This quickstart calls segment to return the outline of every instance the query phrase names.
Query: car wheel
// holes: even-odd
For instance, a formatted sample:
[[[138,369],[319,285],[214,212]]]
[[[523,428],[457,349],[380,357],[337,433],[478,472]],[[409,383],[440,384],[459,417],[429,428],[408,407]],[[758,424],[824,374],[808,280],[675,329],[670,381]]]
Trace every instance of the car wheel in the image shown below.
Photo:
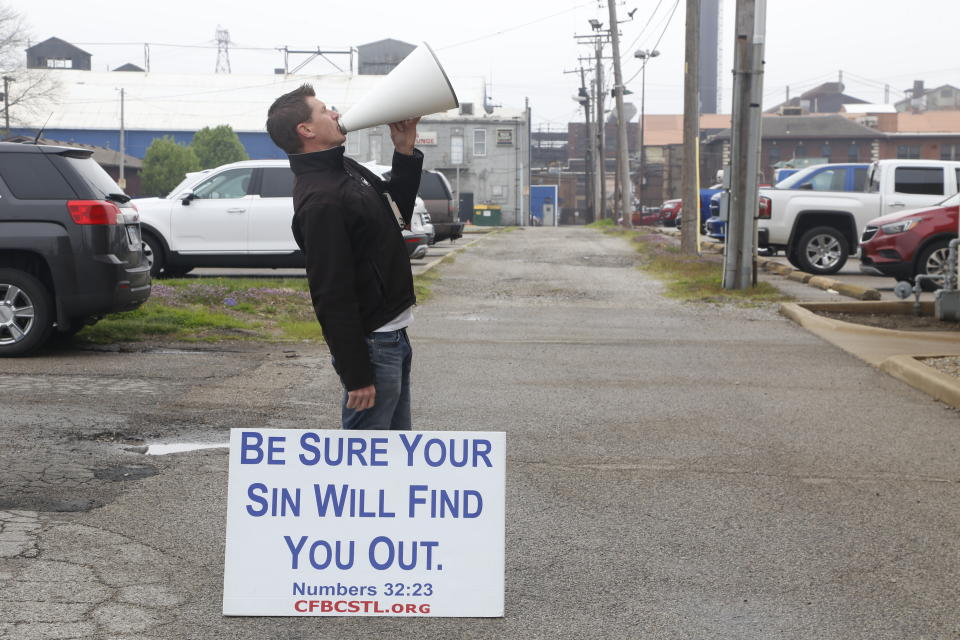
[[[142,250],[145,258],[150,268],[150,274],[152,278],[158,278],[165,264],[165,257],[162,245],[151,233],[142,233]]]
[[[50,293],[45,285],[32,275],[21,270],[2,268],[0,272],[0,356],[24,355],[43,345],[52,330],[53,320],[53,306]]]
[[[811,229],[802,235],[795,251],[800,270],[817,275],[829,275],[837,272],[843,267],[847,259],[849,251],[846,239],[838,230],[830,227],[823,226]]]
[[[929,245],[921,254],[917,262],[916,275],[926,274],[927,275],[945,275],[947,266],[947,261],[949,249],[947,240],[940,240]],[[943,282],[933,282],[925,280],[920,283],[924,291],[933,291],[937,289],[942,288]]]

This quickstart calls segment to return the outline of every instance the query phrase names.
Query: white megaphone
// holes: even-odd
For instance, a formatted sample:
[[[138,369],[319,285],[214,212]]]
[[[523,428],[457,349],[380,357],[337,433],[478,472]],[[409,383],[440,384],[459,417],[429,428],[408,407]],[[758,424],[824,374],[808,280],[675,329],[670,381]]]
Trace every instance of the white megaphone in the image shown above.
[[[424,42],[406,57],[363,98],[339,118],[339,127],[343,133],[445,111],[459,106],[457,96],[438,59],[428,44]]]

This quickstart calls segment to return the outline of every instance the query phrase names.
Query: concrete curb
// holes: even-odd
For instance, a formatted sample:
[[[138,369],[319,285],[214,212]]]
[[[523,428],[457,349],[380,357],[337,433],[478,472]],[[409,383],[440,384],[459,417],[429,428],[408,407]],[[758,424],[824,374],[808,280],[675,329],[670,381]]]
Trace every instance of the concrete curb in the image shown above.
[[[960,355],[960,345],[954,332],[929,332],[899,331],[850,323],[817,315],[815,311],[826,311],[861,313],[912,313],[912,303],[907,301],[891,302],[850,302],[801,304],[789,303],[780,304],[780,313],[819,337],[938,400],[960,409],[960,378],[950,376],[922,363],[918,358],[956,355]],[[932,303],[921,303],[927,312],[932,313]]]
[[[960,409],[960,384],[954,376],[950,376],[924,364],[914,356],[905,355],[891,357],[881,363],[879,368],[889,374],[924,392],[938,400]]]
[[[480,236],[452,250],[444,256],[433,260],[425,264],[419,275],[425,274],[443,262],[447,258],[458,253],[490,236],[505,232],[508,228],[499,228],[494,230],[480,234]],[[480,232],[472,232],[471,235],[475,233]]]
[[[834,291],[842,295],[863,301],[872,301],[881,300],[881,295],[878,290],[845,283],[835,279],[823,276],[814,276],[767,258],[760,257],[757,264],[765,270],[784,276],[791,280],[805,283],[827,291]]]

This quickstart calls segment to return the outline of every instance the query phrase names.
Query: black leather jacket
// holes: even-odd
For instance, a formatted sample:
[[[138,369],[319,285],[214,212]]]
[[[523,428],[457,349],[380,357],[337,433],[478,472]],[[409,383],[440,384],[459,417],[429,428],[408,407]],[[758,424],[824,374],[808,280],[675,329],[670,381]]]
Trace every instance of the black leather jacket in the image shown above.
[[[289,155],[290,165],[295,175],[293,198],[295,212],[292,225],[293,236],[304,253],[312,302],[339,375],[347,390],[359,389],[375,383],[365,339],[368,334],[387,323],[416,302],[408,254],[397,219],[382,193],[388,192],[397,204],[405,224],[410,224],[420,179],[423,156],[417,149],[411,157],[394,152],[391,179],[385,182],[350,158],[345,158],[343,146],[324,151]]]

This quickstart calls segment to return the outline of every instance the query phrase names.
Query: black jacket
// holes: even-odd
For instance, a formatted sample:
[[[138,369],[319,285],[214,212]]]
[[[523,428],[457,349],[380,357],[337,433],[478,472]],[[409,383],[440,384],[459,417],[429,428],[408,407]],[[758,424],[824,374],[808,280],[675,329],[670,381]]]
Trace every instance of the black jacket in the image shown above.
[[[416,303],[408,254],[398,221],[382,194],[387,191],[397,204],[405,224],[410,224],[420,179],[423,156],[417,149],[411,157],[394,152],[391,181],[385,182],[350,158],[345,158],[343,146],[325,151],[290,155],[290,165],[295,175],[293,198],[295,212],[292,225],[294,238],[304,253],[312,302],[339,375],[348,391],[375,384],[365,337]]]

